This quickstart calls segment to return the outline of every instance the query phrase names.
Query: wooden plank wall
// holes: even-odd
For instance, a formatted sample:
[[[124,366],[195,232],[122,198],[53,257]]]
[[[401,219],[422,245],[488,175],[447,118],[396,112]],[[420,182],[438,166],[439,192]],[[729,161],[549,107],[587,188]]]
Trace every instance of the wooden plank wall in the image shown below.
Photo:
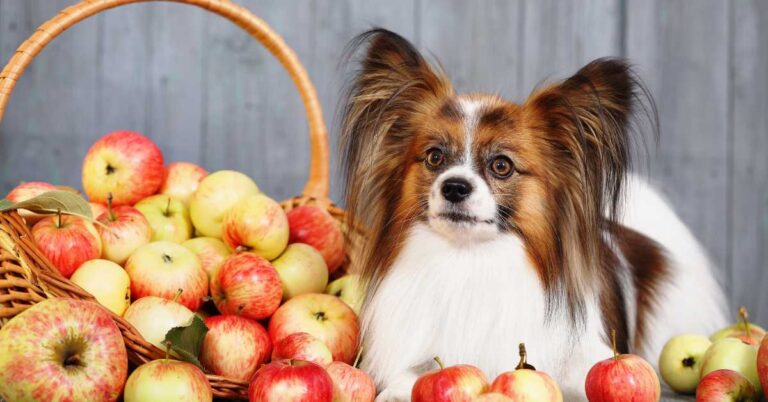
[[[757,0],[593,0],[576,2],[560,0],[391,0],[244,0],[245,5],[269,22],[297,52],[316,84],[330,125],[348,69],[338,65],[344,46],[354,35],[375,24],[397,31],[440,60],[460,91],[493,91],[519,101],[544,80],[565,77],[593,58],[612,55],[630,57],[647,83],[658,104],[662,132],[658,146],[650,145],[650,156],[642,167],[662,188],[720,267],[718,277],[728,290],[733,307],[746,303],[761,323],[768,324],[768,282],[764,260],[768,255],[768,64],[768,2]],[[191,160],[213,170],[232,168],[251,174],[266,192],[279,199],[295,195],[302,187],[308,164],[302,108],[287,76],[260,46],[228,22],[197,9],[177,4],[131,5],[99,15],[71,29],[44,51],[18,85],[0,128],[0,193],[4,193],[21,180],[44,180],[78,186],[80,162],[90,143],[104,133],[118,128],[143,131],[159,142],[168,160]],[[9,59],[17,45],[41,23],[74,0],[0,0],[0,60]],[[333,194],[337,200],[340,190],[334,162]],[[330,138],[335,150],[335,123]]]

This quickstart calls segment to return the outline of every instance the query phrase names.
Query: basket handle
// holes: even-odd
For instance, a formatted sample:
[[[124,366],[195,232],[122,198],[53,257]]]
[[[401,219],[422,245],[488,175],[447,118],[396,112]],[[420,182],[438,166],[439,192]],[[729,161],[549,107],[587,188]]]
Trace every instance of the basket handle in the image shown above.
[[[182,3],[197,6],[226,18],[246,31],[271,53],[287,71],[300,95],[305,109],[309,130],[311,158],[309,176],[303,191],[304,196],[315,198],[321,202],[327,202],[329,187],[329,157],[327,132],[316,91],[305,69],[292,49],[288,47],[282,38],[269,27],[267,23],[252,13],[247,9],[228,0],[84,0],[63,10],[57,15],[40,26],[31,37],[21,44],[9,62],[0,73],[0,122],[10,96],[17,82],[31,62],[42,50],[48,44],[65,30],[90,16],[112,8],[133,3],[161,1]]]

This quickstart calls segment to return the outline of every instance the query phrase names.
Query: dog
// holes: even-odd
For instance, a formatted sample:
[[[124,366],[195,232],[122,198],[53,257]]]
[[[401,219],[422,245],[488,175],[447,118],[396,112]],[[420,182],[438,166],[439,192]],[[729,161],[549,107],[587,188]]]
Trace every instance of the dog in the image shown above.
[[[614,330],[618,352],[639,354],[655,365],[664,342],[680,332],[709,333],[725,325],[726,300],[713,275],[706,253],[661,195],[642,178],[631,173],[632,145],[643,116],[654,122],[655,108],[648,92],[625,60],[610,58],[594,60],[567,79],[537,88],[523,103],[513,103],[493,94],[456,94],[443,71],[432,66],[405,38],[381,28],[361,34],[350,46],[363,55],[344,102],[340,141],[345,179],[346,206],[353,220],[366,228],[368,235],[357,259],[367,294],[361,314],[363,358],[362,367],[372,375],[380,392],[377,401],[408,401],[417,376],[436,367],[432,358],[439,355],[446,364],[475,364],[491,378],[516,366],[519,342],[526,343],[529,362],[558,381],[566,401],[585,400],[584,382],[591,365],[613,355],[611,334]]]

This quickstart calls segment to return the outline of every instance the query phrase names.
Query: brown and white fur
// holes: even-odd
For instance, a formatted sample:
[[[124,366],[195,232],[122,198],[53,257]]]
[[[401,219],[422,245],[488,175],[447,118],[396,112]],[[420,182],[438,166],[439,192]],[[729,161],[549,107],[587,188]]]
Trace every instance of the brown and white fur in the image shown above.
[[[433,368],[432,358],[439,355],[447,365],[463,363],[476,365],[491,378],[515,367],[518,342],[526,342],[531,363],[552,375],[562,387],[566,401],[584,400],[584,377],[594,363],[612,355],[608,333],[617,330],[619,351],[638,353],[654,364],[665,340],[679,332],[708,333],[724,324],[725,297],[710,273],[711,265],[701,247],[665,200],[644,181],[629,173],[632,116],[642,111],[643,90],[626,62],[615,59],[597,59],[567,79],[536,90],[521,105],[487,94],[457,95],[442,72],[430,66],[409,42],[394,33],[379,29],[361,35],[353,46],[367,48],[345,106],[342,138],[348,210],[369,231],[359,261],[369,291],[362,314],[364,366],[380,388],[379,401],[410,400],[411,387],[419,374]]]

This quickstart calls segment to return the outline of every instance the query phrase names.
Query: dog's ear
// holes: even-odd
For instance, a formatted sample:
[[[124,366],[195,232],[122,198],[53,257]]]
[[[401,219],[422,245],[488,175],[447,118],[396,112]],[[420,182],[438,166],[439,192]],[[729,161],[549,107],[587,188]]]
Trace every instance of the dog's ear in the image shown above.
[[[573,76],[561,82],[536,91],[526,103],[534,118],[533,124],[551,146],[559,162],[566,166],[558,166],[557,173],[571,176],[571,185],[577,186],[584,192],[585,202],[594,203],[595,207],[592,218],[597,218],[607,211],[613,218],[619,211],[623,180],[630,167],[632,138],[630,124],[636,108],[641,107],[639,95],[647,95],[646,91],[626,62],[619,59],[604,58],[593,61],[581,69]]]

